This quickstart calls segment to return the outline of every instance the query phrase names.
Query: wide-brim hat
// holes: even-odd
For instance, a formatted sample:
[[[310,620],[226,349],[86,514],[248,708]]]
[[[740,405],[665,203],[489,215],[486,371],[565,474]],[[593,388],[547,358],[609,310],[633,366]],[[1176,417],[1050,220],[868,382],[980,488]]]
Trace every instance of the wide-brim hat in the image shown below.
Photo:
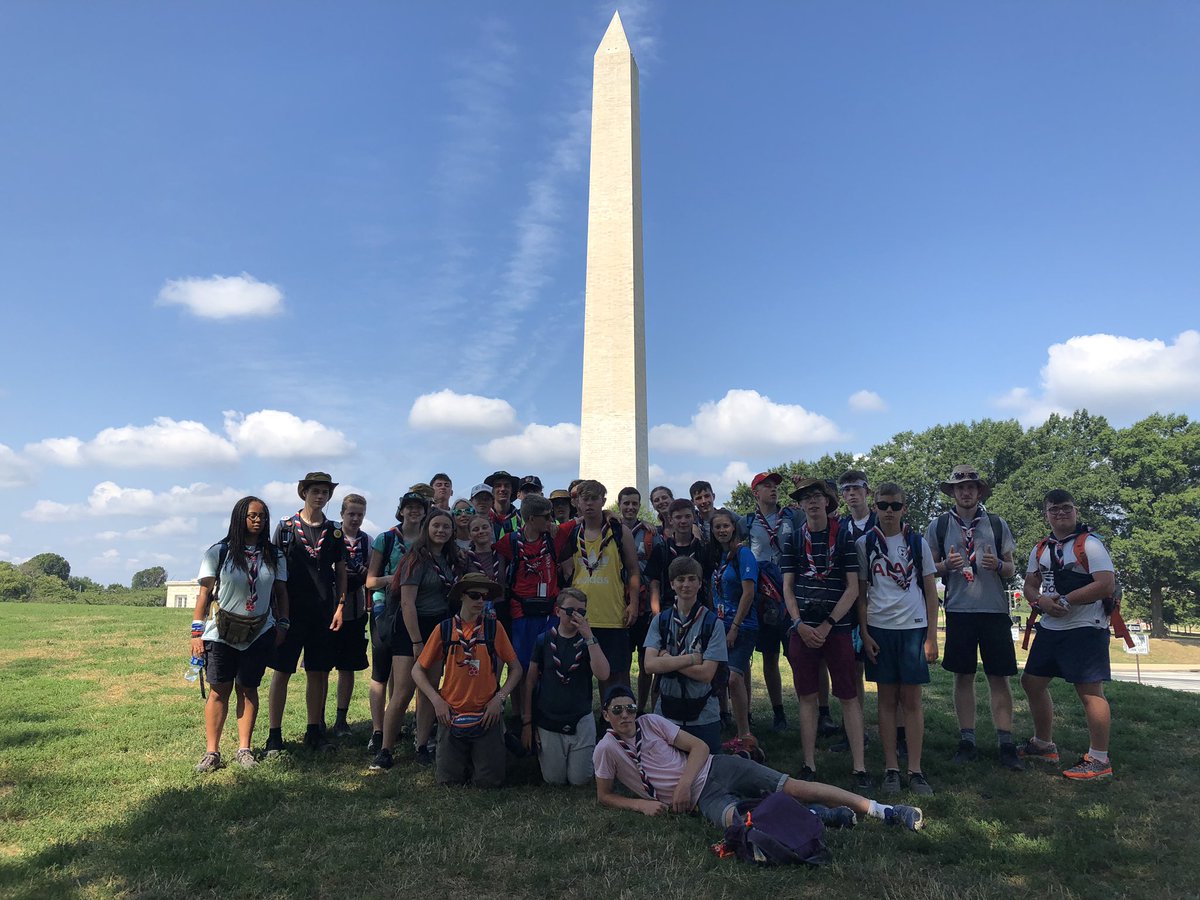
[[[297,491],[299,496],[303,498],[307,489],[312,486],[318,484],[325,484],[329,485],[331,493],[338,487],[338,483],[334,482],[329,474],[324,472],[310,472],[302,479],[298,483]]]
[[[504,470],[498,470],[485,478],[483,483],[494,489],[496,481],[505,480],[509,482],[514,492],[519,489],[520,481],[517,477]]]
[[[489,599],[494,599],[502,596],[504,589],[500,584],[489,579],[483,574],[474,572],[463,575],[450,589],[447,599],[448,603],[454,603],[459,601],[463,593],[472,589],[482,589],[487,591]]]
[[[790,492],[789,496],[798,502],[802,493],[814,487],[818,487],[827,498],[827,509],[835,510],[840,500],[835,489],[826,479],[816,478],[802,478],[796,480],[794,490]]]
[[[552,502],[558,500],[562,500],[570,502],[570,495],[565,489],[556,489],[550,492],[548,499]]]
[[[949,478],[940,483],[941,491],[950,496],[954,495],[954,485],[974,482],[979,485],[981,501],[987,499],[992,493],[991,487],[987,481],[979,475],[975,467],[966,464],[955,466]]]

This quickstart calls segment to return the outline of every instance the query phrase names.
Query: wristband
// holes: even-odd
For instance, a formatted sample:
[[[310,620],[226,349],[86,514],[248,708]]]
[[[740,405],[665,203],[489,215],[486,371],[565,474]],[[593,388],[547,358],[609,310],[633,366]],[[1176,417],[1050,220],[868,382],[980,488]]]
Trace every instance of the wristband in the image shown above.
[[[290,629],[290,619],[286,617],[278,617],[275,623],[276,627],[282,628],[285,631]]]
[[[836,622],[831,615],[827,615],[823,621],[831,626],[831,628],[836,626]]]
[[[585,640],[585,646],[595,646],[599,644],[598,639],[594,637]]]

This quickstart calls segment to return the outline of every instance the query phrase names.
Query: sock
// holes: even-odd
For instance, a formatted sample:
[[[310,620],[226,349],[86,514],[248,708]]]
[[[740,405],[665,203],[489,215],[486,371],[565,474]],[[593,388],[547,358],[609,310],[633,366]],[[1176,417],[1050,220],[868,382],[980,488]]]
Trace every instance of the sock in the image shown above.
[[[973,745],[976,743],[975,732],[975,728],[960,728],[960,740],[967,741]]]
[[[249,751],[252,749],[249,747],[239,747],[238,753],[239,752],[245,751]]]
[[[906,742],[906,733],[905,726],[898,726],[896,731],[897,737],[897,742]]]
[[[885,819],[887,814],[891,809],[890,805],[881,804],[871,799],[867,815],[872,818]]]
[[[772,707],[775,719],[780,720],[785,718],[784,709],[783,705],[773,705]]]
[[[997,729],[996,732],[998,746],[1001,746],[1013,743],[1011,731]]]
[[[827,704],[823,706],[819,706],[819,717],[830,717],[830,708]]]
[[[320,735],[322,729],[320,724],[308,724],[306,730],[306,736],[311,735]]]
[[[1107,751],[1101,751],[1094,748],[1089,748],[1087,755],[1098,762],[1107,763],[1109,760]]]
[[[1034,748],[1044,750],[1055,746],[1054,741],[1045,741],[1035,736],[1030,738],[1030,742]]]
[[[269,728],[269,739],[275,740],[282,741],[282,727],[278,728]]]
[[[336,722],[337,725],[348,725],[347,721],[348,707],[344,708],[338,708]]]

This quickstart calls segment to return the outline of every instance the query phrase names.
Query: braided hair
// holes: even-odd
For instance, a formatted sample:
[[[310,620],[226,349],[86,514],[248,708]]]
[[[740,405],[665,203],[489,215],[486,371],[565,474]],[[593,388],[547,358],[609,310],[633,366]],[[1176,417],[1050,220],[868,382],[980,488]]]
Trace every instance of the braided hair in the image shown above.
[[[277,568],[277,558],[274,545],[270,542],[270,513],[266,503],[256,496],[245,496],[236,503],[231,513],[229,528],[225,539],[228,549],[228,557],[233,567],[248,573],[248,566],[245,550],[248,543],[259,548],[262,559],[274,575]],[[263,525],[254,541],[250,541],[250,534],[246,522],[250,507],[257,502],[263,509]]]

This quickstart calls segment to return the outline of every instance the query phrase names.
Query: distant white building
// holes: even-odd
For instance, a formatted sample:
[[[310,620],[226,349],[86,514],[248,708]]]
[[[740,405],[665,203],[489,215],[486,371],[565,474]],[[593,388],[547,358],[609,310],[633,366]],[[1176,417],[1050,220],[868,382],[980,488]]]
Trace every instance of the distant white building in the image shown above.
[[[199,594],[200,586],[198,580],[188,580],[186,581],[167,581],[165,586],[166,594],[165,608],[194,608]]]

